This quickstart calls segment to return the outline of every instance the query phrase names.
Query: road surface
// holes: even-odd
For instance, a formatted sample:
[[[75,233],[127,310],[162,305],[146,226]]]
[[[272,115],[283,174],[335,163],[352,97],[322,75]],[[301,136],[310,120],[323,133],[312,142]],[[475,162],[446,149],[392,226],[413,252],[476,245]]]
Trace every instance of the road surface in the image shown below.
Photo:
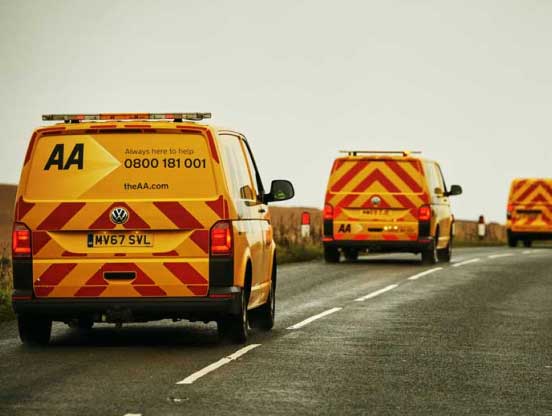
[[[127,325],[120,330],[110,325],[97,325],[90,333],[81,333],[56,323],[50,347],[29,350],[20,345],[14,322],[0,325],[0,415],[256,415],[261,414],[350,415],[552,415],[552,249],[469,248],[456,250],[452,264],[422,266],[416,256],[399,254],[367,257],[357,262],[328,265],[318,261],[279,267],[276,328],[271,333],[253,332],[246,346],[219,343],[215,325],[163,322]]]

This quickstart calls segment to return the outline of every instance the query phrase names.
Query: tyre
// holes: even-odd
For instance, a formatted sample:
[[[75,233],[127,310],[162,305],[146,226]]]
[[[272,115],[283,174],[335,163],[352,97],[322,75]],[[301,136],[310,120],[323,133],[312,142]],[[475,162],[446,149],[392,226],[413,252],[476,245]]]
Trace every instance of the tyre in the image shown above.
[[[353,249],[347,249],[349,250],[345,250],[344,254],[347,261],[356,261],[358,258],[358,251]]]
[[[516,238],[511,234],[513,233],[508,232],[507,236],[508,244],[509,247],[514,248],[516,247],[518,242],[517,238]]]
[[[338,263],[340,259],[340,254],[337,248],[329,247],[324,247],[324,258],[327,263]]]
[[[437,252],[437,257],[439,262],[449,262],[451,261],[452,253],[453,239],[452,234],[446,247],[442,249],[438,249]]]
[[[230,315],[217,321],[217,327],[220,338],[235,343],[245,343],[247,340],[249,329],[249,324],[247,308],[248,302],[248,296],[244,290],[240,295],[240,310],[238,315]]]
[[[27,316],[23,315],[18,317],[18,325],[19,335],[23,344],[30,346],[44,346],[49,343],[51,335],[52,321],[48,319],[34,316]]]
[[[533,247],[532,246],[532,241],[528,240],[524,240],[526,241],[523,241],[523,246],[527,248]]]
[[[256,328],[265,331],[269,331],[274,327],[275,313],[276,285],[275,274],[273,273],[272,283],[268,298],[266,303],[260,307],[250,311],[250,324],[252,328]]]
[[[438,262],[438,255],[436,247],[435,240],[433,240],[422,252],[422,264],[428,264],[426,265],[435,264]]]

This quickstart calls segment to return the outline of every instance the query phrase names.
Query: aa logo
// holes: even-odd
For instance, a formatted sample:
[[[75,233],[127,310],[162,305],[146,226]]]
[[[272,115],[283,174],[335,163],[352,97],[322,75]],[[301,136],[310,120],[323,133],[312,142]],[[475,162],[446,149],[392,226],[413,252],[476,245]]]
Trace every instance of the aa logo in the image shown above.
[[[341,224],[338,231],[340,233],[350,233],[351,231],[351,225],[349,224]]]
[[[73,147],[66,161],[64,158],[64,144],[56,144],[45,166],[44,165],[44,170],[50,170],[50,167],[55,166],[59,170],[68,170],[72,165],[76,165],[78,170],[82,170],[84,163],[84,143],[78,143]]]

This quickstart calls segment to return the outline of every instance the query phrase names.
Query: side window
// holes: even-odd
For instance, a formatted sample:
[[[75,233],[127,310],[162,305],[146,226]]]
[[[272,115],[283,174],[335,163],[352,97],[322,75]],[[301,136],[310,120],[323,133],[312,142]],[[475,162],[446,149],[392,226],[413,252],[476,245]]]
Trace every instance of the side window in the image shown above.
[[[220,140],[223,166],[233,198],[245,200],[256,200],[255,189],[253,186],[242,146],[241,141],[238,137],[226,134],[219,136]]]
[[[254,159],[249,146],[247,142],[243,141],[244,149],[248,163],[252,178],[253,182],[256,186],[257,194],[261,196],[264,192],[264,188],[261,179],[260,175],[254,162]]]
[[[430,194],[432,197],[435,196],[435,188],[440,187],[436,176],[436,173],[434,164],[426,161],[425,165],[425,169],[427,177]]]
[[[439,165],[437,163],[436,165],[436,169],[439,180],[442,185],[441,188],[445,192],[447,192],[447,188],[446,183],[443,176],[442,171]]]

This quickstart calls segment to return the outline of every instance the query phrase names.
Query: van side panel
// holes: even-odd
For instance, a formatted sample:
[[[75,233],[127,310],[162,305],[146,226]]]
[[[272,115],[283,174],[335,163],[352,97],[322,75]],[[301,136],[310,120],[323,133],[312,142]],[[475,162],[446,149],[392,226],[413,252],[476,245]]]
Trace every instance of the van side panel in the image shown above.
[[[325,202],[333,207],[333,240],[402,241],[416,241],[418,237],[418,207],[430,203],[423,169],[419,160],[412,158],[395,159],[382,157],[364,158],[338,158],[334,165],[329,182]]]
[[[518,179],[513,181],[510,191],[508,202],[511,208],[511,217],[508,221],[507,227],[510,231],[521,233],[552,233],[552,179]]]

